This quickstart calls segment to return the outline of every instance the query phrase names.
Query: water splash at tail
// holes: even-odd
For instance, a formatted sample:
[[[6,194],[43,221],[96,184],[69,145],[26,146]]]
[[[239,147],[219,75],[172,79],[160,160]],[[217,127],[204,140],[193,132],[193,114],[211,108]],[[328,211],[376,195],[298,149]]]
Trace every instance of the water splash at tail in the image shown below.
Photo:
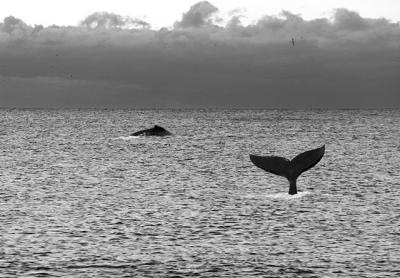
[[[307,191],[303,191],[305,192],[298,192],[297,194],[293,195],[291,195],[287,193],[279,193],[262,195],[260,196],[270,199],[281,199],[286,200],[299,199],[303,197],[311,194],[311,192]]]

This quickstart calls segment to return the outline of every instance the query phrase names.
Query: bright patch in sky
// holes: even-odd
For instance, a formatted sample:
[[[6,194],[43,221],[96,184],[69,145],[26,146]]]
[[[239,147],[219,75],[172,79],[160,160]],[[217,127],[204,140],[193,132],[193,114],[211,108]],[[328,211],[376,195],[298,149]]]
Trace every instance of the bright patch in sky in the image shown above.
[[[76,25],[90,14],[99,11],[104,11],[139,18],[151,24],[153,28],[158,28],[172,26],[174,22],[180,19],[183,13],[187,11],[189,7],[199,1],[193,0],[177,0],[167,1],[143,0],[139,1],[131,0],[73,0],[65,1],[43,0],[38,1],[24,0],[2,1],[0,12],[0,19],[11,15],[18,18],[31,25],[40,24],[47,26],[54,24],[59,25]],[[334,8],[344,8],[355,11],[364,17],[369,17],[373,18],[384,17],[393,21],[400,21],[400,0],[323,0],[305,0],[301,1],[293,0],[268,1],[264,0],[212,0],[209,2],[218,8],[222,17],[227,17],[233,14],[242,14],[242,23],[250,23],[255,21],[265,14],[278,14],[283,10],[301,14],[303,18],[307,19],[323,17],[328,17]]]

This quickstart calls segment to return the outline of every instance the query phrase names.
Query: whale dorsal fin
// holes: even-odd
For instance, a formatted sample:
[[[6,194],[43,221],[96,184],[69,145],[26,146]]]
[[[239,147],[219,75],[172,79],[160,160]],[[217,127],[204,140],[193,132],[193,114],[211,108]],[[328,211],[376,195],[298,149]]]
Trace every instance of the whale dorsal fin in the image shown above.
[[[258,167],[266,171],[280,176],[287,177],[288,168],[290,164],[289,160],[285,158],[276,156],[262,156],[250,155],[250,160]]]
[[[153,129],[156,130],[162,131],[160,130],[164,131],[165,129],[162,127],[158,125],[154,125]]]

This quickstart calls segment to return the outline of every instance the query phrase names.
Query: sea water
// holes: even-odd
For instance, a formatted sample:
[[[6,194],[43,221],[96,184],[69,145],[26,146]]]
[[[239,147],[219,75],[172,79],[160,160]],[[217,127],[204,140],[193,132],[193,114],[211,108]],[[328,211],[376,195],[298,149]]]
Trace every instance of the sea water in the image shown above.
[[[0,277],[327,277],[398,277],[400,273],[400,135],[400,110],[82,110],[3,110],[0,116]],[[283,178],[268,173],[254,166],[249,159],[249,154],[282,156],[291,158],[303,151],[318,147],[326,144],[326,153],[322,160],[298,179],[298,195],[288,196],[288,182]],[[171,137],[130,137],[129,133],[159,124],[173,133]]]

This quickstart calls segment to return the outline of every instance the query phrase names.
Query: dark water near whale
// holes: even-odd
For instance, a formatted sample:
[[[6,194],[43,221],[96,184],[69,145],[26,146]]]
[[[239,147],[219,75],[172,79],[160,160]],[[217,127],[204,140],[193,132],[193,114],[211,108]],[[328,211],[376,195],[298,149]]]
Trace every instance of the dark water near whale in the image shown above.
[[[159,111],[109,110],[0,110],[0,277],[326,277],[398,277],[400,273],[400,110],[323,111],[255,110],[209,111],[203,110]],[[264,172],[252,165],[247,154],[279,154],[290,158],[303,151],[325,144],[327,153],[318,165],[301,176],[298,181],[299,195],[287,195],[288,183],[284,179]],[[166,138],[129,138],[129,133],[158,123],[177,135]]]

